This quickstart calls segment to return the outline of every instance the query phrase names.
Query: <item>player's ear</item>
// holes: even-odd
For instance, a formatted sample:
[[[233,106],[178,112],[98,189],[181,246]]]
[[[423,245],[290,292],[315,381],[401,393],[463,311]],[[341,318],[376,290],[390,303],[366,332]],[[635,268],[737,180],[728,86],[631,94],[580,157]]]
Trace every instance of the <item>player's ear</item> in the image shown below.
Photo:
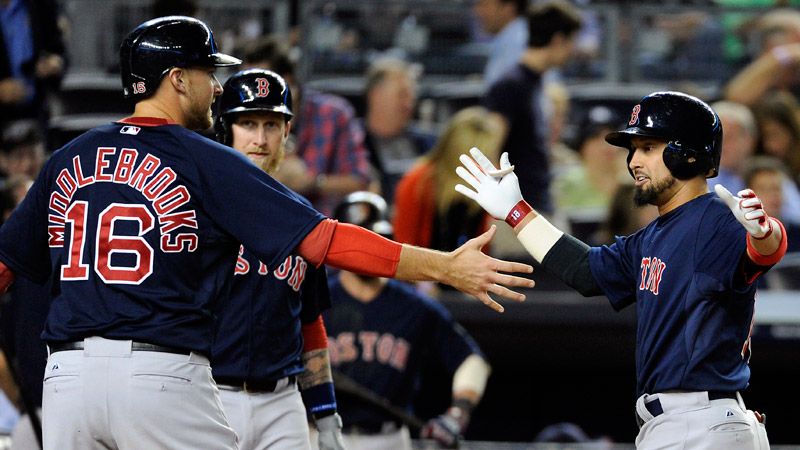
[[[169,80],[170,83],[177,92],[183,93],[187,93],[187,72],[183,68],[177,67],[172,67],[169,71],[165,77]]]
[[[284,134],[284,140],[288,138],[290,134],[292,123],[290,120],[286,120],[288,121],[285,121]]]

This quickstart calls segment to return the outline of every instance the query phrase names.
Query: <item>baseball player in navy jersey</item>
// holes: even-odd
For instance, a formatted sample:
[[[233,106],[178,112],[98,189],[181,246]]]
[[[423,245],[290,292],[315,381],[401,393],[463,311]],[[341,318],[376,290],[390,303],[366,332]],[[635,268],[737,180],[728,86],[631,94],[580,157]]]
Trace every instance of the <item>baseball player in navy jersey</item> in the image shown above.
[[[278,268],[271,271],[248,250],[241,247],[230,295],[217,306],[215,340],[212,350],[212,373],[220,389],[220,397],[229,422],[239,436],[239,449],[308,449],[310,445],[306,413],[297,382],[317,424],[319,448],[326,450],[341,449],[341,420],[336,412],[336,402],[331,376],[326,335],[320,312],[330,306],[325,268],[308,264],[302,256],[290,254]],[[283,78],[270,70],[250,69],[232,75],[224,84],[223,93],[218,99],[215,127],[218,141],[230,145],[267,173],[272,174],[279,169],[291,125],[291,92]]]
[[[411,285],[384,278],[364,276],[347,271],[342,271],[329,282],[333,307],[323,314],[328,332],[331,361],[334,368],[397,407],[410,411],[423,367],[435,367],[452,375],[452,406],[443,414],[429,421],[421,430],[421,437],[435,439],[447,448],[454,448],[469,422],[470,414],[482,397],[490,369],[476,343],[438,302],[417,292]],[[340,396],[339,403],[344,423],[345,442],[349,450],[402,450],[411,448],[409,429],[385,411],[351,396]],[[367,192],[356,192],[347,196],[334,212],[334,217],[342,222],[354,223],[387,236],[391,236],[391,226],[385,217],[386,203],[379,195]]]
[[[706,178],[717,176],[723,133],[719,118],[709,106],[694,97],[676,92],[657,92],[646,96],[634,107],[626,129],[606,135],[607,142],[628,150],[628,168],[635,181],[635,202],[639,205],[652,204],[658,207],[659,217],[641,230],[627,237],[617,237],[613,245],[592,248],[555,228],[523,200],[507,155],[502,156],[499,171],[476,149],[471,150],[473,160],[463,154],[457,172],[474,190],[459,184],[457,190],[481,204],[489,213],[510,223],[522,244],[541,265],[585,296],[605,294],[616,311],[635,302],[638,316],[636,353],[637,387],[636,417],[640,430],[635,442],[639,449],[769,449],[763,416],[746,409],[741,394],[749,385],[750,334],[752,330],[757,277],[783,258],[788,243],[783,225],[764,211],[760,199],[748,188],[734,196],[718,183],[715,187],[716,195],[708,192]]]
[[[0,291],[4,291],[18,272],[37,282],[54,278],[54,296],[42,336],[50,350],[43,388],[43,434],[45,449],[130,448],[237,448],[236,437],[225,416],[208,361],[213,335],[212,308],[229,289],[241,244],[271,271],[277,271],[291,253],[301,256],[311,266],[326,264],[363,273],[405,279],[434,279],[452,285],[500,311],[489,292],[517,301],[525,298],[508,287],[531,286],[533,281],[499,272],[531,272],[531,266],[497,260],[479,251],[494,235],[491,229],[450,254],[402,245],[360,228],[327,219],[236,151],[193,132],[211,127],[211,104],[223,90],[215,75],[215,67],[239,64],[239,59],[218,52],[210,29],[198,19],[172,15],[143,23],[126,37],[119,52],[124,95],[135,102],[133,116],[89,131],[54,152],[21,204],[0,229]]]

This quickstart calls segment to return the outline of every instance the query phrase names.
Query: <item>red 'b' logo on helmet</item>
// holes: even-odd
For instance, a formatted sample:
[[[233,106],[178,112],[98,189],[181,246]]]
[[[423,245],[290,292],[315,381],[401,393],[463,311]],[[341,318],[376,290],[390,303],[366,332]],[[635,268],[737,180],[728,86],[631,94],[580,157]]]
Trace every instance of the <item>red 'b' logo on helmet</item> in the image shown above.
[[[257,86],[257,90],[256,97],[264,97],[268,96],[269,92],[269,80],[265,78],[257,78],[256,80]]]
[[[635,105],[632,111],[630,119],[628,123],[628,125],[635,125],[638,121],[639,120],[638,116],[641,108],[639,104]]]

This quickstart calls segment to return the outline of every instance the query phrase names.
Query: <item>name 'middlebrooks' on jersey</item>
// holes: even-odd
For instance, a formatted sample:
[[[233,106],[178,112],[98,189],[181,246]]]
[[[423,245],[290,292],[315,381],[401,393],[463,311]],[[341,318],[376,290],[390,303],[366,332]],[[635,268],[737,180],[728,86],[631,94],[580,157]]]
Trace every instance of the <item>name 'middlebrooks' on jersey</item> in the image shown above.
[[[400,407],[410,408],[423,364],[432,364],[452,375],[464,360],[472,354],[482,355],[477,344],[441,304],[416,292],[410,285],[394,280],[389,280],[379,295],[369,302],[363,303],[348,294],[337,277],[331,279],[330,290],[333,307],[322,314],[328,334],[328,346],[332,367]],[[378,408],[341,395],[337,400],[339,411],[346,425],[355,425],[363,427],[377,427],[393,418]]]
[[[0,259],[13,270],[39,281],[54,277],[54,298],[42,337],[48,342],[75,341],[91,335],[114,339],[129,339],[208,353],[212,337],[211,305],[228,289],[240,242],[244,244],[271,268],[277,267],[324,216],[299,201],[297,196],[233,150],[174,124],[158,119],[138,118],[98,127],[73,140],[50,157],[22,204],[0,230]]]
[[[330,301],[325,265],[317,268],[307,262],[299,255],[291,254],[275,269],[271,270],[254,255],[242,246],[236,263],[232,288],[228,297],[221,300],[217,306],[215,338],[212,350],[213,377],[222,377],[244,381],[259,381],[274,380],[301,373],[305,370],[301,359],[303,348],[301,325],[316,320],[321,311],[330,307]]]
[[[750,374],[748,366],[750,335],[754,313],[756,283],[746,284],[740,264],[746,248],[745,231],[723,203],[709,192],[660,217],[638,232],[626,238],[618,238],[613,245],[592,248],[590,252],[590,266],[595,279],[617,311],[636,301],[638,318],[636,355],[638,394],[662,392],[675,389],[695,391],[738,391],[747,387]]]

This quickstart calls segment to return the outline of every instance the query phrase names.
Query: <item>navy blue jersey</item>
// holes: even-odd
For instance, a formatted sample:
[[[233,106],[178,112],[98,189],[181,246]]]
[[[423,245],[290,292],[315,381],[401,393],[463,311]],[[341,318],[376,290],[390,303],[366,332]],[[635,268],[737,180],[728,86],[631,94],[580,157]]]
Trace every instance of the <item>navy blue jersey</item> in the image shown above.
[[[211,305],[229,286],[240,242],[273,268],[277,268],[324,216],[300,202],[298,196],[267,175],[237,152],[177,125],[145,126],[115,123],[93,129],[67,144],[50,158],[22,203],[0,230],[0,259],[13,270],[40,281],[53,276],[55,295],[42,336],[46,341],[72,341],[95,335],[113,339],[129,339],[209,353],[213,330]]]
[[[329,338],[329,354],[333,367],[400,407],[410,408],[421,368],[434,363],[452,375],[467,357],[474,353],[481,354],[477,345],[461,326],[456,323],[446,309],[434,300],[420,294],[407,284],[390,279],[378,296],[366,304],[350,296],[343,287],[337,276],[330,281],[330,291],[333,307],[323,315]],[[374,427],[393,419],[379,409],[356,401],[346,396],[338,396],[337,401],[339,411],[346,425]]]
[[[723,202],[714,194],[709,193],[695,199],[659,218],[640,231],[626,238],[618,238],[612,246],[595,247],[590,250],[590,265],[594,278],[617,310],[636,301],[638,318],[636,355],[638,395],[677,389],[696,391],[711,390],[736,391],[747,387],[750,373],[748,365],[750,332],[754,314],[755,284],[746,284],[741,262],[746,250],[746,231]]]
[[[251,253],[242,247],[236,265],[232,288],[229,297],[221,300],[216,310],[216,325],[215,340],[212,350],[213,375],[245,381],[258,381],[275,380],[305,371],[301,358],[303,347],[301,324],[314,322],[323,310],[331,307],[325,267],[316,268],[298,255],[290,254],[276,270],[270,270]]]

